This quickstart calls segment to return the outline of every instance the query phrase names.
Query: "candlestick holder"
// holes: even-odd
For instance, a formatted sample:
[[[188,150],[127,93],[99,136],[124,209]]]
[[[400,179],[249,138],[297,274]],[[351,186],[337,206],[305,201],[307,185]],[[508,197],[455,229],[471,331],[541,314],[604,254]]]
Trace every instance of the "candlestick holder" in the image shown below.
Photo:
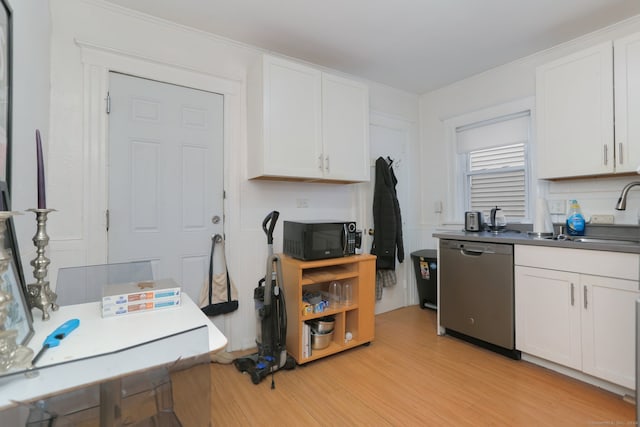
[[[34,269],[33,273],[36,283],[28,284],[27,300],[30,308],[38,308],[43,312],[42,321],[50,320],[49,308],[54,311],[58,310],[59,306],[55,303],[57,296],[49,287],[50,282],[46,280],[50,259],[45,256],[46,248],[49,242],[49,237],[46,231],[46,225],[48,214],[56,209],[28,209],[27,211],[36,213],[37,230],[32,240],[36,248],[36,256],[30,263]]]

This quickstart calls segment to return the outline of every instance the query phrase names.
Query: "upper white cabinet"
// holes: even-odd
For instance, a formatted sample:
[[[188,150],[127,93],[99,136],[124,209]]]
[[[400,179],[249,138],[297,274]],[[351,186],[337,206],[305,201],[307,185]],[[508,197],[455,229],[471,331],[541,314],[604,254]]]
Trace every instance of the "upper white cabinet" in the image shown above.
[[[269,56],[265,56],[250,72],[248,84],[248,162],[249,178],[264,176],[279,177],[302,177],[317,178],[322,177],[321,161],[322,153],[322,99],[321,72],[315,69]]]
[[[536,72],[538,177],[545,179],[633,172],[640,164],[640,83],[640,33],[622,39],[606,42],[562,58],[539,67]],[[614,98],[615,102],[615,120],[614,115]]]
[[[542,179],[610,173],[614,172],[613,131],[613,83],[612,44],[607,42],[538,67],[536,75],[537,132],[538,177]]]
[[[369,112],[368,87],[362,83],[325,73],[311,67],[263,54],[259,62],[251,69],[248,82],[248,178],[338,182],[360,182],[369,180],[369,144],[368,140]]]
[[[323,72],[322,87],[322,95],[324,164],[324,176],[331,179],[351,181],[368,181],[370,173],[368,128],[369,130],[369,109],[368,88],[361,83]]]
[[[627,37],[619,39],[614,42],[615,121],[616,172],[635,172],[640,165],[640,32]]]

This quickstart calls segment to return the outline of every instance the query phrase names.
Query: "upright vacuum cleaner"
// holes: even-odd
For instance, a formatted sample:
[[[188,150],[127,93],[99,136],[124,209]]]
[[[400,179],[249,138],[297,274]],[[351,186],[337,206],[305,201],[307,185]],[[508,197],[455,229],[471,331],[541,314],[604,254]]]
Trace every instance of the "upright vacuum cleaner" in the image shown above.
[[[247,356],[235,359],[234,364],[239,371],[249,373],[253,384],[259,384],[267,375],[272,374],[272,381],[271,388],[275,388],[275,383],[273,379],[273,373],[279,369],[295,369],[295,360],[286,353],[286,337],[287,319],[284,292],[282,285],[282,270],[280,257],[273,254],[273,234],[279,214],[277,211],[272,211],[265,218],[262,224],[264,232],[267,236],[268,250],[268,256],[265,277],[258,282],[258,286],[254,290],[254,297],[257,319],[257,336],[256,340],[258,352]]]

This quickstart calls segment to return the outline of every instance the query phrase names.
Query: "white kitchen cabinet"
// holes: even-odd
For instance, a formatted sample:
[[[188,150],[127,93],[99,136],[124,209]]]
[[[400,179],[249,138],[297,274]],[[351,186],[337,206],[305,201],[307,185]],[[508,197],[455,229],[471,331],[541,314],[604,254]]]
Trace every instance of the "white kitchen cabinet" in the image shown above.
[[[615,136],[616,158],[616,172],[635,172],[640,163],[640,32],[614,41],[614,70],[615,92]]]
[[[640,295],[638,278],[640,270],[640,255],[634,254],[516,245],[514,250],[515,278],[516,348],[526,353],[584,372],[593,376],[631,389],[635,389],[635,301]]]
[[[322,114],[321,103],[322,97],[321,86],[322,76],[319,70],[289,61],[265,55],[251,71],[249,77],[248,122],[248,164],[249,178],[261,177],[297,177],[322,178]]]
[[[248,178],[341,182],[360,182],[369,180],[369,161],[368,138],[369,114],[368,87],[362,83],[329,74],[308,66],[264,54],[250,71],[248,81]]]
[[[331,179],[351,181],[368,181],[370,173],[368,133],[369,125],[369,111],[368,88],[362,83],[329,74],[323,72],[322,87],[322,110],[323,128],[324,176]]]
[[[538,67],[536,72],[537,156],[538,177],[543,179],[613,173],[614,169],[613,120],[613,51],[611,42],[606,42]]]
[[[581,370],[581,349],[580,312],[578,303],[575,299],[575,294],[579,281],[579,275],[574,273],[519,266],[515,266],[515,273],[516,349],[562,365]]]
[[[582,315],[582,367],[583,371],[592,375],[635,390],[635,302],[640,295],[637,281],[626,280],[584,275],[581,278],[582,293],[581,297]]]
[[[539,67],[536,72],[538,177],[546,179],[635,172],[640,163],[640,32],[629,36],[600,44],[554,61]]]

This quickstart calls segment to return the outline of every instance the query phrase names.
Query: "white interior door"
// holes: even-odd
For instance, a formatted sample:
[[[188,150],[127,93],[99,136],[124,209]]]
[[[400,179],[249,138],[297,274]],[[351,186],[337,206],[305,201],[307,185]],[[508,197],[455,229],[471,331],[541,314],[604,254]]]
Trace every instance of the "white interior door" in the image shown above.
[[[110,105],[109,126],[109,198],[108,257],[109,263],[152,259],[155,278],[174,278],[195,302],[208,272],[208,261],[212,234],[223,234],[223,96],[217,94],[111,72],[109,80]]]
[[[403,230],[405,227],[405,220],[407,201],[407,192],[409,175],[407,167],[408,163],[405,159],[409,138],[408,130],[401,127],[372,123],[370,127],[370,151],[372,165],[378,157],[389,157],[394,160],[392,166],[398,182],[396,189],[403,220]],[[396,286],[383,288],[382,299],[376,302],[375,314],[377,314],[406,306],[408,302],[408,275],[411,271],[407,268],[411,262],[410,255],[405,249],[405,261],[401,264],[396,261],[396,274],[397,282]],[[373,227],[373,216],[372,211],[375,180],[375,170],[374,166],[371,170],[371,179],[368,185],[366,205],[367,209],[366,226],[363,232],[363,247],[366,252],[370,251],[373,238],[366,232]]]

